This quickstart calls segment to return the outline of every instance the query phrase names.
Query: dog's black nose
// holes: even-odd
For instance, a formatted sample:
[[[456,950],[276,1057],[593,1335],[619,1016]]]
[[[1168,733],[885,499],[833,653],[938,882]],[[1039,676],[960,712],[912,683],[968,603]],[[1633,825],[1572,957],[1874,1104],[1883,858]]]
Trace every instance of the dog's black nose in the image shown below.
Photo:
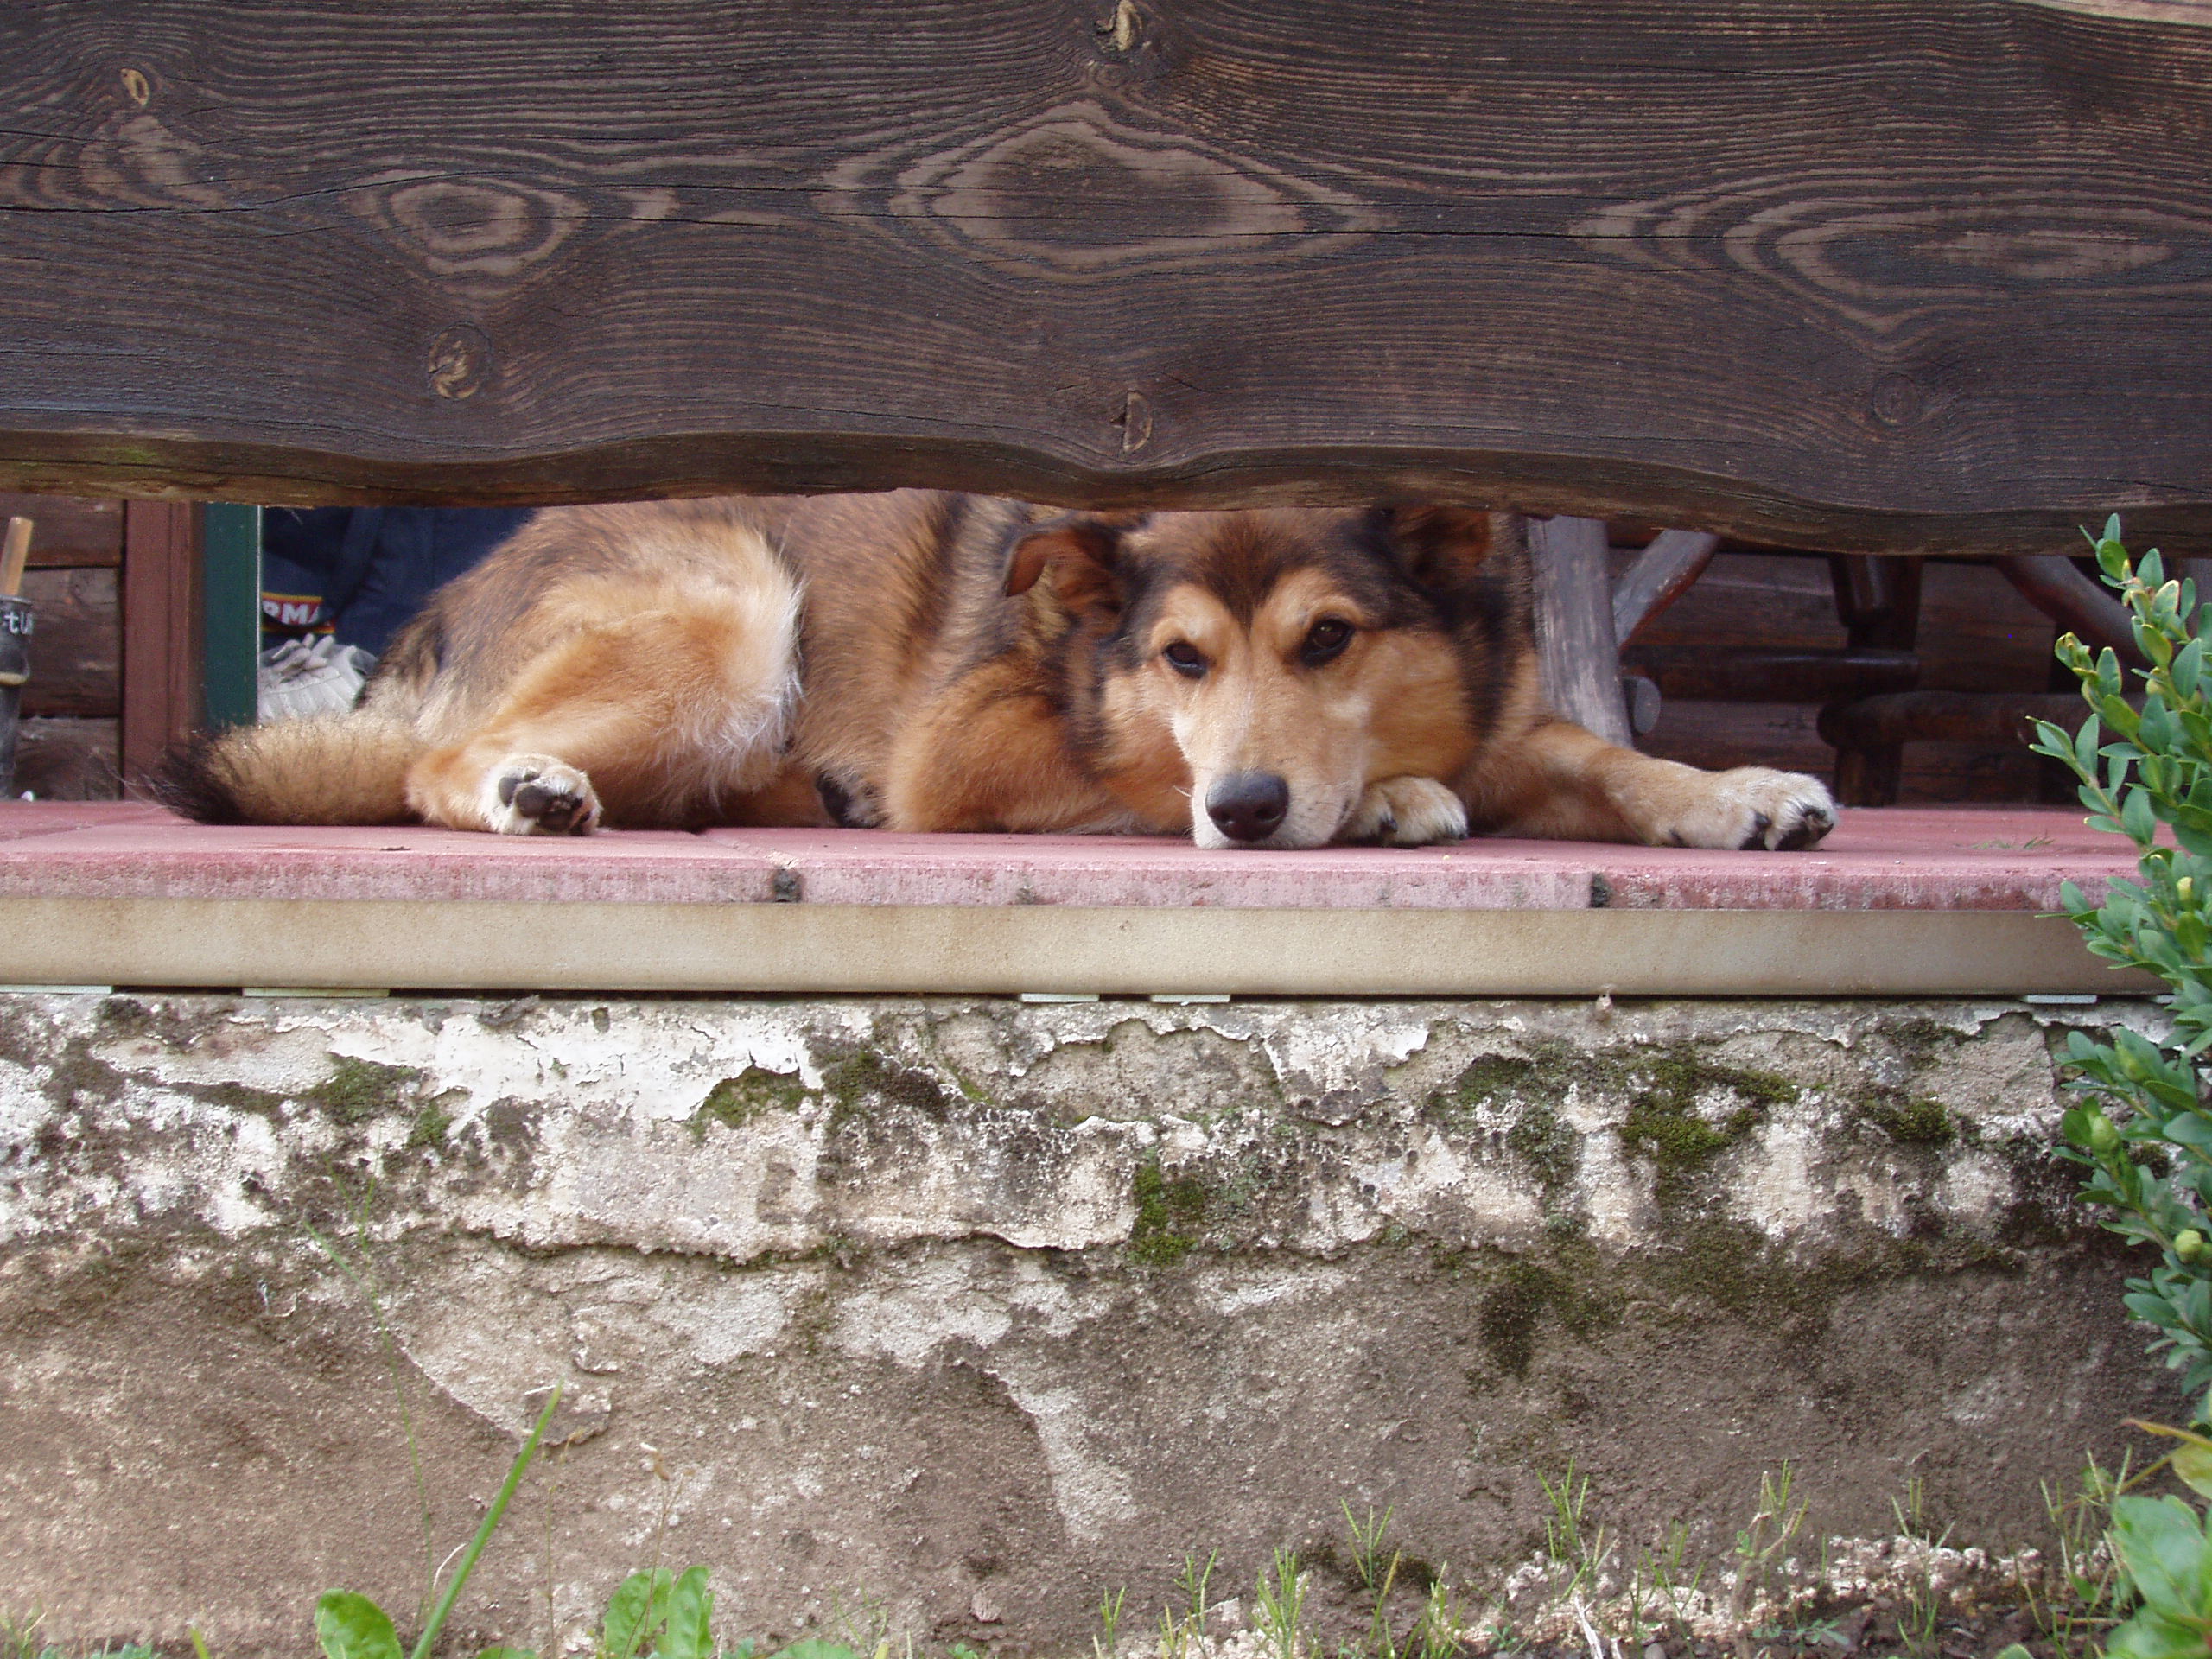
[[[1289,789],[1284,779],[1273,773],[1247,772],[1224,775],[1211,785],[1205,799],[1205,811],[1216,827],[1224,835],[1236,841],[1250,842],[1266,839],[1280,827],[1287,813]]]

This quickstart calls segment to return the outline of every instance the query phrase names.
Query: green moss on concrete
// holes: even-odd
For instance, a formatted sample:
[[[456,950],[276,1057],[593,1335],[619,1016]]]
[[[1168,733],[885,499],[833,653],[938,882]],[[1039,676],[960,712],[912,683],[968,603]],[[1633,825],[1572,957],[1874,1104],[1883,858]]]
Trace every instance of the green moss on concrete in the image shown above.
[[[1640,1274],[1635,1265],[1608,1258],[1579,1233],[1556,1233],[1537,1254],[1508,1256],[1494,1249],[1444,1249],[1432,1253],[1434,1268],[1457,1280],[1476,1275],[1489,1281],[1476,1306],[1476,1334],[1495,1372],[1523,1377],[1537,1352],[1541,1332],[1547,1319],[1579,1340],[1594,1338],[1618,1325],[1629,1300],[1640,1290]]]
[[[454,1118],[452,1107],[466,1100],[465,1090],[449,1090],[420,1103],[416,1111],[405,1144],[410,1149],[447,1150]]]
[[[119,1097],[126,1084],[123,1074],[92,1053],[82,1041],[71,1039],[56,1052],[48,1036],[43,1038],[27,1022],[0,1022],[0,1057],[33,1073],[46,1071],[60,1097],[73,1109],[86,1099],[111,1100]]]
[[[1675,1249],[1648,1252],[1637,1262],[1637,1273],[1655,1291],[1669,1298],[1695,1298],[1754,1323],[1787,1327],[1810,1338],[1825,1334],[1837,1302],[1859,1290],[1909,1276],[1979,1270],[2017,1273],[2022,1261],[2018,1252],[1976,1234],[1934,1232],[1900,1240],[1868,1226],[1849,1240],[1840,1240],[1815,1261],[1800,1260],[1747,1222],[1704,1217],[1683,1224]]]
[[[1448,1088],[1433,1092],[1425,1105],[1425,1116],[1464,1128],[1487,1113],[1511,1116],[1504,1135],[1506,1148],[1527,1165],[1542,1192],[1547,1211],[1554,1211],[1580,1171],[1583,1138],[1555,1108],[1574,1089],[1598,1096],[1629,1096],[1628,1111],[1618,1132],[1625,1147],[1656,1165],[1661,1201],[1671,1204],[1699,1166],[1741,1139],[1773,1109],[1796,1098],[1797,1087],[1777,1074],[1714,1063],[1694,1045],[1681,1044],[1621,1053],[1586,1052],[1562,1042],[1547,1042],[1524,1056],[1484,1055],[1470,1063]]]
[[[1940,1101],[1926,1096],[1909,1096],[1898,1090],[1876,1090],[1859,1098],[1855,1103],[1858,1117],[1877,1127],[1896,1141],[1911,1145],[1945,1146],[1960,1138],[1961,1125]]]
[[[748,1065],[741,1073],[719,1080],[686,1121],[695,1140],[703,1140],[709,1123],[717,1123],[734,1130],[767,1113],[797,1111],[806,1101],[809,1092],[800,1077]]]
[[[1674,1198],[1685,1177],[1710,1157],[1738,1141],[1774,1108],[1791,1102],[1796,1096],[1796,1085],[1774,1074],[1716,1065],[1693,1052],[1678,1048],[1639,1059],[1634,1069],[1639,1084],[1618,1135],[1627,1147],[1651,1160],[1658,1171],[1658,1196],[1663,1205]],[[1715,1114],[1706,1108],[1705,1096],[1724,1093],[1733,1103]]]
[[[833,1102],[828,1128],[833,1135],[855,1116],[864,1113],[870,1101],[902,1108],[940,1122],[948,1116],[950,1103],[941,1084],[926,1072],[891,1061],[874,1048],[856,1048],[832,1059],[823,1067],[823,1090]]]
[[[283,1117],[288,1103],[285,1096],[232,1081],[174,1085],[194,1099],[230,1109],[278,1121]]]
[[[1548,1211],[1552,1208],[1558,1191],[1571,1185],[1580,1170],[1583,1137],[1554,1110],[1540,1102],[1529,1104],[1505,1135],[1507,1147],[1527,1164],[1539,1183]]]
[[[1483,1055],[1468,1064],[1448,1088],[1432,1092],[1427,1103],[1427,1115],[1448,1122],[1467,1122],[1486,1106],[1539,1102],[1560,1096],[1568,1084],[1588,1070],[1589,1058],[1561,1044],[1544,1044],[1534,1056]]]
[[[422,1074],[416,1068],[391,1065],[349,1056],[334,1056],[331,1075],[301,1096],[341,1124],[353,1125],[404,1109],[409,1095]]]
[[[1206,1185],[1192,1174],[1166,1173],[1156,1154],[1140,1162],[1132,1180],[1136,1214],[1128,1249],[1130,1259],[1147,1267],[1165,1268],[1175,1266],[1195,1247],[1205,1228],[1211,1206]]]

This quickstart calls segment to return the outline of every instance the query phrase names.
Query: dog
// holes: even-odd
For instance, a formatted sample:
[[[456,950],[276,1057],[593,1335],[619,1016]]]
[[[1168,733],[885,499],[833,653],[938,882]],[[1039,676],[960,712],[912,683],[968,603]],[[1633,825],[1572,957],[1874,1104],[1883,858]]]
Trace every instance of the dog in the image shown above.
[[[1335,842],[1436,843],[1476,832],[1726,849],[1810,847],[1836,822],[1828,791],[1813,777],[1751,766],[1714,774],[1611,745],[1550,713],[1539,693],[1529,553],[1515,518],[1448,506],[1068,513],[975,495],[911,490],[870,495],[700,499],[547,509],[432,600],[389,649],[351,714],[235,729],[198,740],[170,760],[159,787],[167,801],[200,821],[302,824],[423,823],[510,835],[730,824],[879,826],[899,830],[1188,834],[1205,848],[1311,848]]]

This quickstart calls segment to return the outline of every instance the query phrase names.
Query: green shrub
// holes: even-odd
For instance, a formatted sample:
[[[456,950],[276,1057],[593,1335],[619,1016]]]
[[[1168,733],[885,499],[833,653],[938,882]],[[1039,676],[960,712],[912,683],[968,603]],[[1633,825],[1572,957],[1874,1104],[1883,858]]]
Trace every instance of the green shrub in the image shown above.
[[[2078,677],[2093,713],[2076,735],[2040,721],[2036,747],[2075,772],[2092,827],[2125,833],[2136,844],[2138,880],[2114,879],[2101,906],[2092,907],[2071,882],[2061,899],[2095,955],[2153,973],[2166,982],[2172,1033],[2163,1043],[2123,1029],[2108,1043],[2073,1033],[2065,1057],[2082,1099],[2063,1120],[2070,1156],[2091,1168],[2083,1192],[2111,1211],[2108,1228],[2160,1252],[2160,1264],[2127,1286],[2126,1307],[2160,1332],[2156,1341],[2192,1396],[2212,1383],[2212,1112],[2206,1108],[2198,1062],[2212,1039],[2212,687],[2203,636],[2212,618],[2199,610],[2193,582],[2167,581],[2157,550],[2132,566],[2113,518],[2094,546],[2100,567],[2131,612],[2136,640],[2148,663],[2136,706],[2113,652],[2092,655],[2071,633],[2058,641],[2058,656]],[[2162,827],[2174,844],[2158,844]]]
[[[2113,518],[2094,546],[2099,566],[2131,613],[2134,639],[2150,667],[2140,674],[2139,705],[2132,699],[2114,652],[2095,658],[2070,633],[2058,641],[2057,654],[2078,678],[2093,714],[2075,735],[2040,721],[2036,748],[2075,772],[2092,827],[2126,834],[2138,853],[2138,880],[2113,879],[2101,906],[2092,907],[2071,882],[2061,899],[2095,955],[2157,975],[2166,985],[2171,1030],[2162,1043],[2122,1029],[2107,1043],[2071,1033],[2065,1057],[2082,1102],[2063,1116],[2068,1155],[2090,1168],[2083,1193],[2108,1210],[2107,1228],[2161,1253],[2147,1277],[2128,1281],[2126,1306],[2159,1333],[2154,1340],[2192,1395],[2212,1382],[2212,1113],[2206,1105],[2198,1062],[2212,1042],[2212,683],[2204,661],[2212,605],[2200,610],[2193,582],[2168,581],[2156,550],[2132,565]],[[2117,1496],[2108,1539],[2138,1605],[2107,1641],[2109,1659],[2201,1659],[2212,1642],[2212,1539],[2203,1515],[2179,1497]],[[2190,1432],[2135,1424],[2183,1443],[2127,1486],[2166,1466],[2201,1496],[2212,1496],[2212,1440]]]

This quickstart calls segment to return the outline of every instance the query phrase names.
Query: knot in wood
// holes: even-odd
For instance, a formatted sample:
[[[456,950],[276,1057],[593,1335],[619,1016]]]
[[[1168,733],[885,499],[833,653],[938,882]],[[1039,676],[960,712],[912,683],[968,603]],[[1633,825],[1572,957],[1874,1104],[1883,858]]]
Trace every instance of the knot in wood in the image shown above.
[[[442,397],[457,401],[471,398],[489,378],[493,359],[492,341],[481,330],[471,325],[461,324],[444,328],[430,340],[427,353],[426,375],[432,390]]]
[[[1120,429],[1122,453],[1132,454],[1145,448],[1152,439],[1153,415],[1149,400],[1141,392],[1132,390],[1126,393],[1121,410],[1111,423]]]
[[[1137,45],[1141,34],[1142,17],[1133,0],[1119,0],[1110,18],[1098,26],[1096,31],[1104,48],[1117,53],[1127,54]]]
[[[1874,419],[1884,425],[1894,428],[1906,426],[1919,419],[1926,408],[1926,398],[1916,384],[1905,375],[1892,373],[1879,377],[1872,389],[1870,409]]]

